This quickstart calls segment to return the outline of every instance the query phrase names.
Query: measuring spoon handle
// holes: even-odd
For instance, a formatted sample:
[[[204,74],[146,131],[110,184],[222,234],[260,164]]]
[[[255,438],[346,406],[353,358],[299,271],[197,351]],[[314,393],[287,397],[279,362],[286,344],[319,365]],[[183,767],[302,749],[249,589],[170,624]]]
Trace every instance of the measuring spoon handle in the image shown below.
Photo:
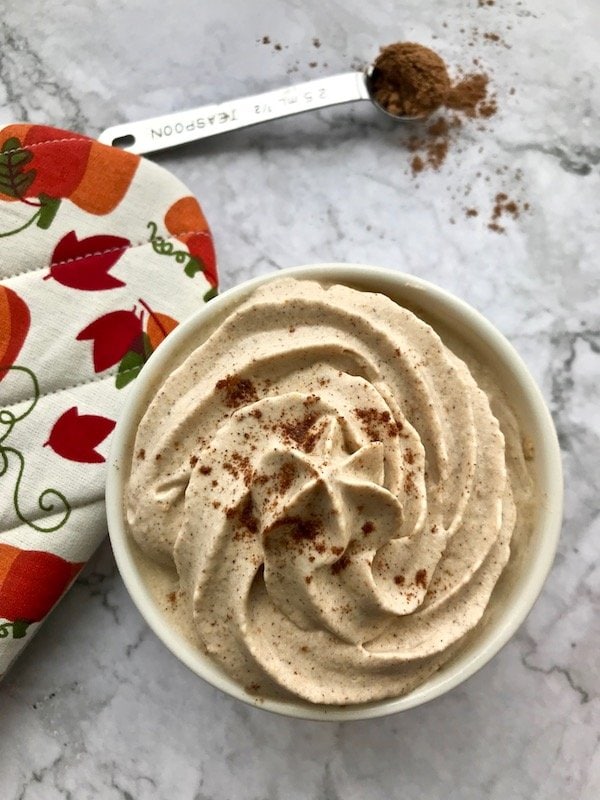
[[[168,114],[136,122],[117,125],[104,130],[98,138],[100,142],[137,154],[146,154],[268,121],[338,104],[369,99],[365,73],[359,72],[350,72],[342,74],[313,80],[288,87],[217,104],[203,106],[185,111]]]

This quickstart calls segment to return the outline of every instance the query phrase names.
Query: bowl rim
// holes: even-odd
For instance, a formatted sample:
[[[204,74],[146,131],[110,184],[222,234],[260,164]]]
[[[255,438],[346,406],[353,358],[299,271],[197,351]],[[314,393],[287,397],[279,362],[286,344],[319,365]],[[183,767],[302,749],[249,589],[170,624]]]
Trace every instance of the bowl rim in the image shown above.
[[[499,330],[476,309],[446,290],[424,279],[393,269],[353,263],[334,262],[286,268],[245,281],[219,295],[180,324],[152,355],[128,393],[113,433],[107,467],[106,490],[106,510],[110,541],[121,577],[136,607],[149,626],[173,654],[195,673],[216,688],[252,706],[289,717],[323,721],[361,720],[397,713],[426,703],[449,691],[476,673],[506,644],[526,618],[540,593],[553,562],[561,529],[563,508],[563,478],[559,444],[552,418],[539,388],[516,350]],[[155,604],[135,564],[123,509],[126,462],[133,445],[132,432],[149,400],[150,390],[160,376],[170,373],[169,361],[194,329],[215,320],[259,286],[282,277],[292,277],[353,285],[373,284],[365,289],[387,294],[386,286],[395,285],[398,295],[407,290],[449,311],[490,348],[512,375],[530,406],[540,434],[534,441],[545,484],[538,487],[542,501],[536,525],[536,531],[543,531],[542,543],[511,607],[501,614],[481,643],[471,648],[463,664],[460,653],[422,684],[404,696],[379,700],[359,705],[337,706],[314,705],[304,700],[286,701],[257,698],[248,694],[195,646],[169,626],[166,617]]]

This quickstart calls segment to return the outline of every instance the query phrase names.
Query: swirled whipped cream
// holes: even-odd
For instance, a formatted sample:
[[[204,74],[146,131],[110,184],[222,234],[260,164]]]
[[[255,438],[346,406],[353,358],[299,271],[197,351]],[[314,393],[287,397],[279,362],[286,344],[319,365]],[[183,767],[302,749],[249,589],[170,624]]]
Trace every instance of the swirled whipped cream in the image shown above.
[[[487,397],[466,366],[422,319],[382,295],[287,278],[273,280],[252,293],[166,380],[147,409],[138,429],[127,492],[127,518],[132,534],[147,559],[176,569],[182,614],[188,618],[188,635],[244,688],[263,696],[293,695],[315,703],[348,704],[400,695],[420,684],[457,650],[466,634],[480,621],[508,557],[516,518],[504,437]]]

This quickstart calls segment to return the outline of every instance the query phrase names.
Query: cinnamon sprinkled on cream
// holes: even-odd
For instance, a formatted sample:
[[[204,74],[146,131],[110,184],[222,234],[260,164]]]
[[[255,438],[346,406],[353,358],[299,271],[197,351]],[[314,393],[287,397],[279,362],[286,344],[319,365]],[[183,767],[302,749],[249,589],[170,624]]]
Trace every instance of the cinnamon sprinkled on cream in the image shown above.
[[[242,686],[265,697],[296,696],[315,703],[348,704],[401,695],[423,682],[460,648],[463,637],[479,623],[509,556],[512,533],[527,524],[527,458],[534,458],[492,379],[482,370],[484,392],[465,363],[450,350],[428,324],[384,296],[307,281],[275,279],[253,293],[166,380],[140,422],[127,490],[127,519],[144,559],[176,567],[181,591],[176,613],[186,616],[190,637]],[[508,215],[510,198],[497,198]],[[517,521],[513,491],[520,507]]]

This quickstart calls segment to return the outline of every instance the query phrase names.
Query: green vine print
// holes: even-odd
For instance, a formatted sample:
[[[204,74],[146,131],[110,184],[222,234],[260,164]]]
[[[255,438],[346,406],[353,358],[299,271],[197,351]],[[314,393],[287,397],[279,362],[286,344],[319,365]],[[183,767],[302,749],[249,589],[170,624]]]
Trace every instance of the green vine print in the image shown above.
[[[28,622],[17,620],[18,621],[0,623],[0,639],[7,638],[10,636],[14,639],[24,638],[29,624]]]
[[[4,426],[4,430],[0,430],[0,479],[8,473],[11,455],[18,464],[17,476],[13,491],[13,502],[16,515],[21,522],[33,529],[40,532],[52,532],[61,528],[67,521],[71,513],[71,507],[65,496],[56,489],[50,488],[43,490],[38,499],[38,506],[42,512],[51,513],[55,511],[56,501],[63,510],[61,517],[56,524],[49,526],[40,525],[26,517],[20,507],[19,495],[25,467],[25,458],[19,450],[6,444],[16,424],[31,414],[38,402],[40,393],[38,380],[31,370],[22,366],[13,365],[6,367],[0,366],[0,370],[10,370],[17,371],[27,374],[31,378],[34,396],[28,408],[18,416],[8,409],[0,409],[0,425]],[[4,638],[1,630],[0,638]]]
[[[193,278],[199,272],[204,272],[204,265],[187,251],[182,249],[176,249],[173,243],[158,234],[158,225],[153,221],[148,221],[147,226],[150,230],[150,242],[154,251],[158,254],[174,258],[177,263],[184,264],[184,272],[188,277]],[[204,296],[205,302],[217,295],[217,290],[211,287]]]
[[[185,264],[184,271],[189,277],[193,277],[198,272],[202,272],[203,268],[199,261],[195,258],[186,250],[176,250],[172,242],[159,235],[158,234],[158,225],[151,220],[147,225],[151,232],[150,237],[150,242],[155,252],[161,255],[165,255],[175,258],[176,262],[181,264]]]

